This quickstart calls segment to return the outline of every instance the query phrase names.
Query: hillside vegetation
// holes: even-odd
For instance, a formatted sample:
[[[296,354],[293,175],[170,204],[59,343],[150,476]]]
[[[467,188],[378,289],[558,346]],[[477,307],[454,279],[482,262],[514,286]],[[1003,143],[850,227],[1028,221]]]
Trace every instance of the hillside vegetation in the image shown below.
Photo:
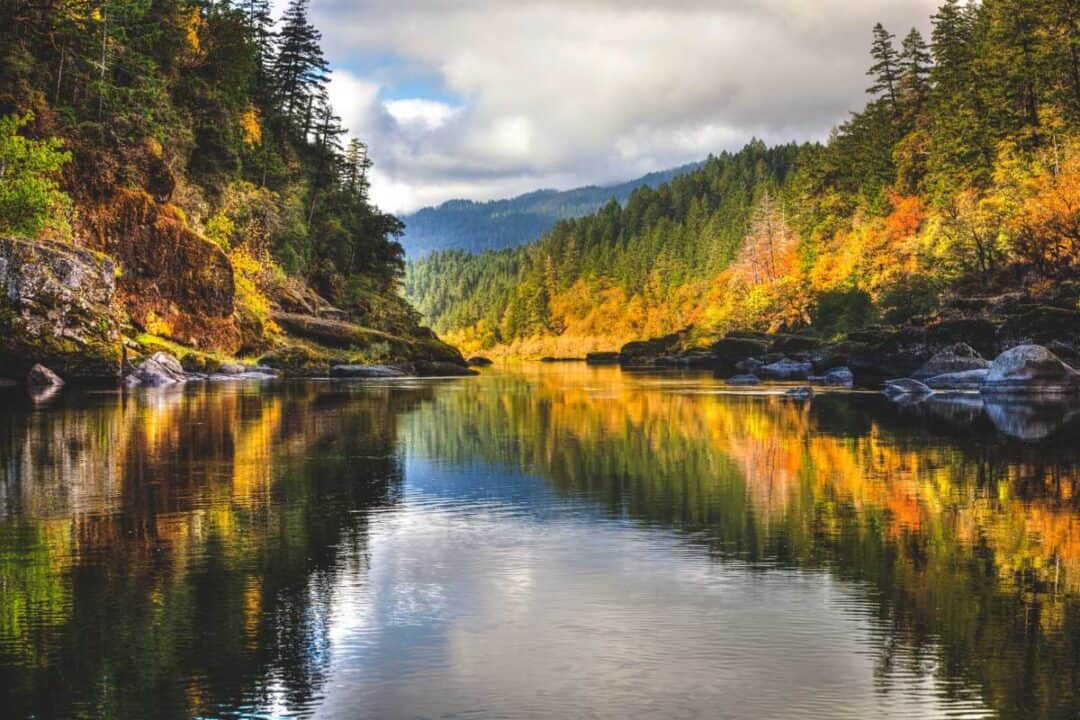
[[[511,199],[480,202],[465,200],[450,200],[436,207],[429,207],[403,217],[406,228],[401,240],[409,259],[419,259],[433,251],[464,250],[474,253],[518,246],[537,239],[552,228],[559,220],[573,218],[593,213],[612,199],[623,204],[635,189],[645,186],[655,187],[699,166],[692,164],[668,170],[652,173],[628,182],[607,186],[587,186],[564,191],[538,190]]]
[[[754,141],[741,151],[711,157],[703,167],[658,188],[638,188],[623,206],[612,202],[591,216],[562,222],[542,238],[521,248],[472,255],[464,252],[437,253],[408,267],[406,293],[438,330],[467,351],[531,355],[577,355],[594,350],[611,350],[632,339],[658,336],[692,326],[692,336],[702,342],[735,329],[812,332],[828,338],[877,323],[905,324],[1009,292],[1033,299],[1054,292],[1059,306],[1075,314],[1080,253],[1080,6],[1066,0],[990,0],[970,4],[948,0],[934,16],[930,39],[913,30],[900,41],[881,25],[873,29],[868,105],[837,128],[826,143],[770,148]]]
[[[281,314],[316,316],[382,332],[380,343],[341,343],[339,348],[372,357],[407,356],[422,345],[447,351],[419,327],[417,314],[400,298],[399,285],[403,267],[400,220],[377,209],[368,199],[369,158],[362,142],[349,140],[327,98],[330,69],[320,47],[320,33],[307,19],[307,0],[293,0],[277,23],[271,18],[269,0],[209,3],[196,0],[0,1],[0,234],[57,242],[104,253],[117,267],[118,330],[136,350],[178,346],[209,354],[254,356],[307,339],[289,337],[277,319]],[[304,351],[319,354],[318,343],[306,343]]]

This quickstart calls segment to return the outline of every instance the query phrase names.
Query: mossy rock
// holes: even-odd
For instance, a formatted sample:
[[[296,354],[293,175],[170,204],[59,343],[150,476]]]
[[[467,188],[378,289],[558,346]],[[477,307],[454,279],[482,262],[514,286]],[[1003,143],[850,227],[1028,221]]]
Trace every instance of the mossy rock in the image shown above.
[[[1,237],[0,242],[0,367],[5,373],[21,374],[37,363],[47,366],[65,379],[114,379],[119,376],[124,353],[119,330],[118,312],[114,303],[116,270],[112,261],[105,255],[71,245],[50,241],[34,241],[12,237]]]
[[[340,358],[331,359],[327,356],[308,347],[300,345],[283,346],[260,357],[260,364],[279,370],[285,377],[329,377],[332,364],[341,364],[337,362]]]

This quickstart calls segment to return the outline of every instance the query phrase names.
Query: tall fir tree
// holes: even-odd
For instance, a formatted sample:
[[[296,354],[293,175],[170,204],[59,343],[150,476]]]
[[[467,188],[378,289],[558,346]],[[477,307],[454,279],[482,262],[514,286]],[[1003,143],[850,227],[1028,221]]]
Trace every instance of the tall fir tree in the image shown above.
[[[929,89],[929,80],[933,59],[928,45],[920,32],[913,28],[904,39],[898,60],[899,66],[897,89],[902,103],[912,116],[918,115],[924,108]]]
[[[316,99],[325,88],[329,78],[329,66],[321,49],[321,34],[308,20],[308,0],[291,0],[282,18],[273,67],[277,102],[285,117],[289,119],[295,131],[304,137],[310,128]]]
[[[874,79],[874,83],[866,90],[869,94],[877,96],[882,95],[889,100],[894,110],[898,110],[897,82],[899,67],[899,56],[893,44],[895,36],[887,31],[881,23],[877,23],[873,30],[874,40],[872,46],[871,53],[874,63],[866,74]]]

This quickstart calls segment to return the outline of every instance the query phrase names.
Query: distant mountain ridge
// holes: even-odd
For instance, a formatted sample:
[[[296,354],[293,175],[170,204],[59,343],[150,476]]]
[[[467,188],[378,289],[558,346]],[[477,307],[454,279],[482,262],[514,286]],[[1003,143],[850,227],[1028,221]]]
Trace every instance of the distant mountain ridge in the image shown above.
[[[537,190],[509,199],[480,202],[465,200],[451,200],[434,207],[425,208],[404,217],[406,230],[401,242],[409,259],[414,260],[436,251],[451,250],[464,250],[476,253],[486,250],[513,247],[531,242],[550,230],[558,220],[579,217],[593,213],[613,198],[624,204],[634,190],[643,186],[656,187],[676,177],[700,168],[703,163],[698,162],[648,174],[623,183],[605,186],[592,185],[563,191],[548,189]]]

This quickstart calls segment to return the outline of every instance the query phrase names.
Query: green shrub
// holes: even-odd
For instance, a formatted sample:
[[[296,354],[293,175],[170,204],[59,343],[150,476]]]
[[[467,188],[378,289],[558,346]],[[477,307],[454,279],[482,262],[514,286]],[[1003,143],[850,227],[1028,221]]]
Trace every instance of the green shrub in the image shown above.
[[[59,189],[57,177],[62,166],[70,160],[70,154],[62,149],[62,143],[59,139],[33,140],[20,135],[19,131],[32,120],[32,114],[0,116],[0,232],[35,238],[45,234],[62,239],[70,239],[71,233],[69,218],[71,211],[71,199]]]

